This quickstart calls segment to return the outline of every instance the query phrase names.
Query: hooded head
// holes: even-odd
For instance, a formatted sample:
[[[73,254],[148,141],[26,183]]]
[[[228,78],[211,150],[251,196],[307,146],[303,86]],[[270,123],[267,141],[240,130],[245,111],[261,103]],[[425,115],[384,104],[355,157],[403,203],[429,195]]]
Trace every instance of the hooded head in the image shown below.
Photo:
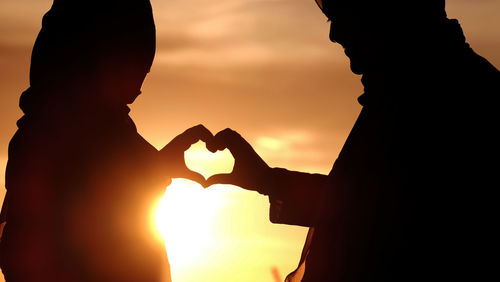
[[[406,48],[418,45],[425,37],[427,33],[441,23],[446,17],[444,0],[421,0],[417,1],[385,0],[316,0],[317,4],[331,22],[330,39],[342,45],[345,49],[346,55],[350,58],[352,71],[358,74],[365,73],[370,68],[379,66],[381,61],[387,61],[388,57],[392,56]]]
[[[30,79],[31,89],[36,89],[37,95],[52,96],[46,99],[76,103],[105,103],[114,106],[120,106],[132,103],[137,96],[144,80],[151,67],[155,51],[155,25],[149,0],[55,0],[51,8],[44,17],[41,30],[34,46],[31,64]]]

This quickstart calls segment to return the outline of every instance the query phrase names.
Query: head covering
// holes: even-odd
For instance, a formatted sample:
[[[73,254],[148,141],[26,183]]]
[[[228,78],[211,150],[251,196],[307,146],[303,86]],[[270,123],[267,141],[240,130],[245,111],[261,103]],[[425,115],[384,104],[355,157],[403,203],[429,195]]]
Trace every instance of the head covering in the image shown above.
[[[414,20],[419,19],[424,21],[438,19],[446,17],[445,8],[445,0],[418,0],[412,1],[390,0],[316,0],[316,2],[320,8],[329,18],[333,18],[337,15],[344,13],[358,13],[369,18],[378,20],[404,18]]]
[[[367,73],[367,66],[380,68],[384,66],[390,69],[405,67],[410,65],[409,61],[417,62],[422,58],[428,56],[434,46],[442,46],[449,45],[449,21],[446,16],[444,0],[425,0],[411,1],[389,0],[315,0],[318,5],[324,13],[332,22],[332,26],[330,30],[330,38],[339,43],[349,51],[351,63],[357,73]],[[426,44],[426,48],[421,47]]]
[[[43,18],[42,27],[33,49],[30,74],[30,87],[21,97],[21,108],[25,113],[45,107],[51,107],[55,104],[101,103],[108,93],[117,91],[106,100],[119,106],[131,103],[140,92],[140,86],[153,61],[155,50],[155,27],[150,0],[54,0],[52,7]]]

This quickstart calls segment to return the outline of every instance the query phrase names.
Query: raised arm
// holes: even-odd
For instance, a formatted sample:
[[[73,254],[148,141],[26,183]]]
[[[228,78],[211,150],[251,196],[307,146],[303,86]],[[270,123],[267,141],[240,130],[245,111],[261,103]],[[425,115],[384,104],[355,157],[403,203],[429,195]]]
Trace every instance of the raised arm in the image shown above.
[[[322,197],[327,186],[328,176],[319,174],[312,174],[286,170],[281,168],[270,168],[260,156],[255,151],[249,143],[238,133],[230,129],[225,129],[217,134],[207,142],[207,149],[213,152],[227,148],[229,149],[235,159],[234,167],[232,172],[228,174],[219,174],[211,176],[206,182],[206,186],[217,184],[232,184],[248,190],[256,191],[269,197],[271,205],[270,214],[270,220],[274,223],[282,223],[306,226],[310,226],[315,222],[317,207],[320,205]]]

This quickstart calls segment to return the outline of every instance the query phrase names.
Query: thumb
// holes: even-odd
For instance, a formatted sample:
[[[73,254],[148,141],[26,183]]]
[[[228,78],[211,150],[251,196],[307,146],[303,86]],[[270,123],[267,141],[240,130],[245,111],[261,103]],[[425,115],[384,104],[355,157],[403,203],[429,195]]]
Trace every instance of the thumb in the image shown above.
[[[219,184],[229,184],[236,185],[235,182],[235,178],[233,174],[217,174],[210,176],[205,182],[204,187],[206,188],[212,185]]]

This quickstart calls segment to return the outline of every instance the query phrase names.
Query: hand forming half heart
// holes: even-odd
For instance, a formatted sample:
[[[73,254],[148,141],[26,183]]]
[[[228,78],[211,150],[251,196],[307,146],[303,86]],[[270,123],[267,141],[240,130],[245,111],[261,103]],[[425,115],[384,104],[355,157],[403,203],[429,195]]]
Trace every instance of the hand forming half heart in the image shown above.
[[[208,178],[205,184],[206,187],[216,184],[232,184],[247,189],[257,191],[266,195],[264,183],[267,183],[272,176],[272,170],[265,162],[255,151],[249,143],[238,133],[228,128],[218,133],[207,141],[207,149],[213,152],[220,150],[229,149],[235,160],[235,164],[231,173],[214,175]]]
[[[212,133],[202,125],[198,125],[188,129],[181,134],[177,136],[160,151],[162,161],[166,162],[168,176],[171,178],[184,178],[195,181],[204,186],[206,179],[200,174],[191,170],[186,166],[184,158],[184,153],[192,144],[196,143],[200,140],[207,142],[213,138]]]

